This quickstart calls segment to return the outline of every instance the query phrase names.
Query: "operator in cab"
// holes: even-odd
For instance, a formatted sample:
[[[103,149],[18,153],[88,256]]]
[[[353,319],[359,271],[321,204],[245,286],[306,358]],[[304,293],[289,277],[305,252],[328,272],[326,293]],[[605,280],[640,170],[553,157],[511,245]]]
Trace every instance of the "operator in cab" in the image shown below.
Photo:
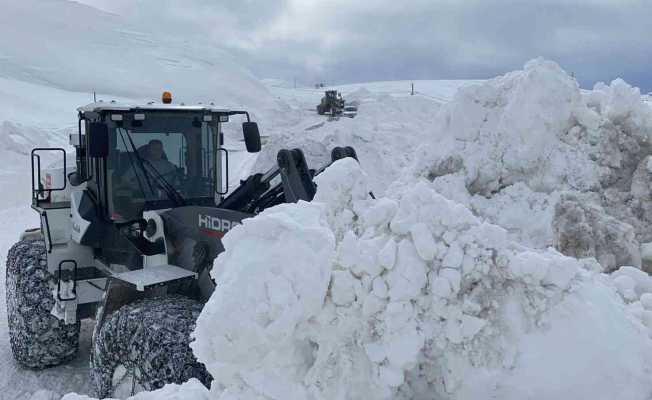
[[[165,154],[163,144],[160,140],[155,139],[150,141],[146,147],[145,157],[159,173],[166,179],[173,175],[177,172],[177,167],[172,163],[165,158],[164,155]]]
[[[178,174],[179,168],[167,159],[162,141],[154,139],[147,144],[138,149],[139,156],[142,160],[143,170],[135,164],[131,169],[130,167],[122,177],[122,181],[131,187],[137,187],[144,191],[143,195],[147,197],[166,198],[159,190],[161,183],[152,172],[152,168],[167,182],[176,186],[179,177]]]

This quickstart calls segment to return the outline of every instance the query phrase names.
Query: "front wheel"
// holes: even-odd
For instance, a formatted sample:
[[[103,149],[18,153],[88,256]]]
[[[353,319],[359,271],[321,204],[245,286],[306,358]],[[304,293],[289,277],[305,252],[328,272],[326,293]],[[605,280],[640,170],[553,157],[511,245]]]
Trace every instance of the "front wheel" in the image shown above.
[[[196,360],[189,346],[191,333],[202,308],[201,304],[188,298],[180,296],[170,296],[140,300],[124,306],[109,316],[100,327],[96,327],[91,363],[91,378],[97,394],[100,398],[127,396],[139,391],[145,390],[149,391],[158,389],[169,383],[182,383],[194,377],[209,388],[212,378],[203,365]]]
[[[43,240],[26,239],[18,242],[8,252],[6,268],[6,301],[10,344],[15,359],[23,366],[36,369],[40,369],[64,363],[74,358],[78,351],[80,323],[66,325],[63,321],[50,314],[55,304],[53,293],[56,283],[54,276],[48,272],[45,244]]]

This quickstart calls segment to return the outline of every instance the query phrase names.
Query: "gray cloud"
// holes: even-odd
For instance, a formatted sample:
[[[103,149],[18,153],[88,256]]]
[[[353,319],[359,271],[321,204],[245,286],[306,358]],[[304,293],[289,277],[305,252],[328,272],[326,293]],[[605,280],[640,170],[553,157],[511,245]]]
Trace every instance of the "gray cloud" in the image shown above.
[[[555,0],[528,1],[482,0],[459,1],[449,0],[417,0],[402,2],[391,0],[309,0],[217,2],[206,0],[177,2],[169,0],[86,0],[84,1],[127,16],[137,23],[191,40],[194,36],[208,38],[216,45],[227,48],[246,64],[257,75],[263,77],[297,78],[304,83],[323,81],[334,83],[387,79],[442,79],[490,77],[520,67],[529,59],[540,56],[556,60],[567,70],[574,73],[584,86],[621,77],[647,91],[652,90],[652,74],[648,65],[652,57],[651,33],[652,3],[646,0]]]

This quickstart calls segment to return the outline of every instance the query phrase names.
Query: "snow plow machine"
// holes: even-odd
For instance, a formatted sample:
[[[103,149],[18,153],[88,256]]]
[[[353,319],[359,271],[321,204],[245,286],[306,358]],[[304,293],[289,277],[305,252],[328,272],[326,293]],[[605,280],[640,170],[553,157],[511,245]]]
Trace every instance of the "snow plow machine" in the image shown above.
[[[347,104],[340,93],[335,90],[326,90],[324,96],[316,107],[316,110],[319,115],[327,115],[332,118],[336,118],[340,116],[343,116],[352,118],[356,116],[358,110],[356,104]]]
[[[39,369],[64,363],[74,358],[78,350],[81,320],[94,320],[90,365],[92,384],[99,398],[156,389],[168,383],[180,383],[194,377],[209,387],[212,377],[194,357],[188,344],[196,319],[216,286],[210,275],[214,260],[223,249],[221,238],[241,221],[277,204],[302,200],[311,201],[317,189],[312,178],[326,169],[309,170],[301,149],[279,150],[276,165],[265,173],[253,174],[229,192],[228,150],[224,146],[223,126],[233,115],[241,115],[245,146],[248,152],[260,152],[260,136],[257,124],[250,121],[248,112],[221,109],[205,105],[192,106],[176,105],[164,97],[163,104],[133,105],[97,102],[78,109],[79,129],[70,139],[76,154],[75,167],[66,166],[66,151],[62,148],[37,148],[32,151],[32,208],[40,214],[40,228],[27,230],[9,251],[6,269],[6,292],[10,341],[15,359],[25,367]],[[41,170],[41,163],[48,154],[63,156],[63,168]],[[331,154],[331,161],[346,157],[357,157],[352,147],[336,147]]]

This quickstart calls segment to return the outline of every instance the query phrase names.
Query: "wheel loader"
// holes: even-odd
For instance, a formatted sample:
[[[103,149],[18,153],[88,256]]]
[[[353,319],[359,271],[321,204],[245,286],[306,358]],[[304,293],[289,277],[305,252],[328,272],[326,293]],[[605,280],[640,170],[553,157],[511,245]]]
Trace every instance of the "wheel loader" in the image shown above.
[[[15,359],[26,367],[38,369],[65,363],[77,355],[81,320],[94,322],[90,365],[92,385],[99,397],[159,388],[168,383],[180,383],[195,377],[209,387],[212,378],[204,366],[195,359],[188,345],[195,321],[216,286],[210,275],[216,256],[224,250],[220,239],[233,228],[265,209],[281,203],[313,200],[316,188],[312,178],[326,168],[310,169],[300,149],[278,151],[276,166],[263,173],[253,174],[229,191],[229,151],[224,145],[223,125],[236,118],[247,119],[241,124],[247,152],[261,151],[259,128],[246,111],[222,109],[211,105],[175,105],[167,92],[162,102],[137,105],[98,101],[78,109],[78,131],[69,138],[75,150],[75,166],[68,163],[64,148],[36,148],[31,152],[32,176],[32,207],[40,216],[40,227],[25,231],[7,255],[6,286],[10,342]],[[338,147],[332,150],[331,162],[344,157],[357,157],[352,147]],[[59,168],[41,169],[49,155],[62,157]]]
[[[356,104],[347,104],[340,93],[335,90],[327,90],[318,105],[316,106],[316,110],[319,115],[329,115],[332,119],[341,116],[352,118],[356,116],[358,109]]]

